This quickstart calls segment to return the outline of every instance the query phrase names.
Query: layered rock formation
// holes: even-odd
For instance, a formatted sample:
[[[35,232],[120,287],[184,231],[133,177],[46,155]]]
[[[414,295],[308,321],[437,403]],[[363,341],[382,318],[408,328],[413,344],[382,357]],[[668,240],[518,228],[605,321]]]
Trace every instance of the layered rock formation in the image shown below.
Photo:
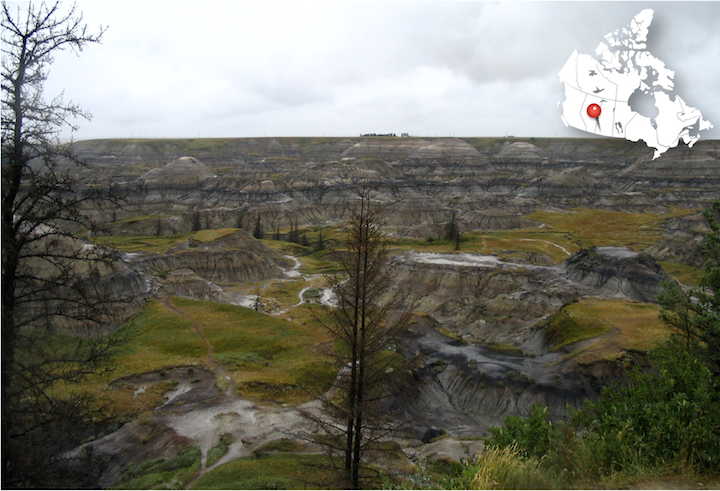
[[[199,223],[204,228],[245,227],[260,215],[266,229],[332,223],[343,220],[358,183],[362,179],[374,183],[380,199],[393,204],[387,218],[390,226],[416,228],[407,234],[415,237],[423,227],[430,230],[455,210],[464,230],[483,229],[488,230],[527,226],[527,222],[510,217],[531,213],[539,208],[590,207],[604,210],[669,212],[672,208],[707,209],[720,188],[720,144],[716,141],[700,141],[691,149],[680,146],[652,161],[652,151],[640,144],[614,139],[364,138],[292,138],[181,140],[101,140],[74,143],[75,150],[93,166],[88,176],[126,186],[134,204],[102,218],[121,222],[134,216],[152,216],[157,223],[143,225],[134,221],[128,233],[137,233],[136,228],[163,234],[188,232]],[[508,214],[497,221],[499,211]]]
[[[163,254],[145,254],[134,257],[132,261],[133,267],[148,274],[163,276],[170,275],[169,288],[177,288],[184,284],[184,289],[188,292],[198,291],[201,295],[212,297],[213,285],[200,285],[194,275],[207,282],[220,283],[237,283],[252,282],[282,276],[283,267],[289,267],[288,261],[284,256],[253,238],[246,231],[238,230],[206,243],[191,239],[176,247],[170,249]]]
[[[157,186],[168,187],[196,187],[209,179],[216,177],[213,171],[195,158],[185,156],[167,164],[163,167],[149,171],[140,178],[144,183]]]
[[[661,282],[672,280],[658,263],[650,255],[637,253],[626,248],[614,247],[599,247],[586,250],[582,250],[563,263],[563,268],[568,277],[595,290],[595,295],[606,295],[612,298],[627,298],[643,302],[655,302],[658,294],[662,291]]]
[[[115,251],[83,240],[65,233],[53,233],[55,229],[48,227],[26,249],[18,272],[17,293],[22,300],[23,308],[18,310],[20,324],[34,326],[39,322],[51,330],[67,330],[83,335],[97,335],[98,329],[111,331],[143,307],[146,301],[154,295],[154,286],[152,280],[131,268]],[[42,316],[37,316],[37,309],[46,313]]]
[[[397,257],[397,289],[404,292],[407,305],[428,314],[415,317],[405,341],[411,355],[420,355],[427,367],[412,396],[404,398],[401,404],[416,425],[416,431],[421,434],[429,428],[440,428],[454,435],[472,435],[498,424],[508,415],[528,416],[532,405],[540,401],[548,406],[553,418],[567,417],[567,407],[578,407],[588,398],[598,397],[601,387],[622,376],[622,369],[610,362],[599,361],[587,366],[565,358],[567,351],[551,351],[543,327],[563,306],[581,298],[612,298],[645,302],[654,300],[662,281],[669,278],[652,258],[625,248],[608,247],[581,251],[560,265],[548,267],[511,263],[492,256],[465,254],[430,254],[410,253]]]
[[[439,254],[411,252],[395,257],[397,289],[406,292],[405,302],[415,310],[425,312],[467,341],[513,345],[527,352],[539,355],[545,350],[544,340],[535,329],[565,305],[581,297],[616,298],[645,302],[655,302],[663,281],[671,279],[649,255],[618,247],[602,247],[580,251],[561,264],[549,266],[506,261],[494,256],[483,256],[472,254]]]

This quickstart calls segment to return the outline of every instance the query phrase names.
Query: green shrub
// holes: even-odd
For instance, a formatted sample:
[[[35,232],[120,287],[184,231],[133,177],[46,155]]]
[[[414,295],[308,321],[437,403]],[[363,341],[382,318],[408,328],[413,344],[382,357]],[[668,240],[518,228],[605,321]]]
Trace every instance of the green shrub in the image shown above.
[[[669,342],[649,353],[649,359],[657,367],[657,371],[643,373],[638,370],[630,374],[630,383],[625,387],[610,387],[603,390],[601,399],[596,403],[588,403],[586,410],[586,423],[591,429],[588,435],[601,449],[608,467],[619,468],[638,459],[646,465],[652,465],[671,462],[701,469],[717,469],[720,465],[720,413],[718,388],[708,367],[685,349],[679,339],[673,337]]]
[[[579,411],[571,412],[570,422],[551,423],[548,408],[539,403],[533,406],[530,417],[507,416],[503,427],[491,428],[492,437],[487,444],[488,450],[514,449],[517,458],[535,461],[552,477],[556,486],[594,487],[604,479],[613,482],[614,476],[653,475],[664,469],[683,469],[690,472],[711,472],[717,469],[720,461],[720,417],[718,388],[708,367],[683,347],[682,342],[674,337],[647,355],[654,368],[643,372],[638,369],[630,373],[627,386],[605,388],[599,401],[586,403]],[[535,485],[529,482],[521,485],[528,488]],[[502,486],[512,487],[514,483],[506,482]],[[578,428],[585,428],[582,437]],[[516,471],[522,473],[528,471],[523,468]]]
[[[547,454],[553,441],[559,438],[557,429],[549,420],[549,412],[547,406],[539,402],[531,408],[531,416],[527,418],[516,416],[507,416],[502,427],[494,427],[490,429],[492,437],[487,443],[488,447],[504,448],[515,446],[519,455],[540,458]]]

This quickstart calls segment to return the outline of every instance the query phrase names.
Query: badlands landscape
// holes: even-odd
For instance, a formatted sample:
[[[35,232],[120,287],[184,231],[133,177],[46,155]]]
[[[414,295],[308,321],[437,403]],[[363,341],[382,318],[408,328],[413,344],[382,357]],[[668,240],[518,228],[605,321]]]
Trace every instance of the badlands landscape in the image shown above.
[[[373,201],[383,208],[384,227],[401,307],[413,313],[397,344],[399,353],[418,362],[388,406],[388,414],[405,425],[392,442],[397,448],[395,459],[380,465],[409,474],[418,462],[455,462],[478,453],[491,427],[500,425],[507,416],[529,416],[534,403],[544,402],[554,420],[561,420],[588,399],[598,399],[602,388],[625,379],[625,367],[646,365],[645,352],[669,337],[669,328],[658,320],[661,283],[674,280],[686,287],[697,285],[704,262],[702,248],[708,229],[702,210],[709,209],[720,188],[720,141],[700,141],[691,149],[679,145],[655,161],[646,146],[622,140],[566,138],[451,138],[361,137],[357,138],[267,138],[172,140],[98,140],[74,142],[73,149],[90,167],[73,170],[87,187],[110,183],[126,197],[122,205],[88,209],[106,227],[93,241],[118,251],[116,264],[97,281],[101,288],[127,297],[115,329],[129,337],[117,353],[115,371],[87,380],[86,385],[115,403],[115,422],[80,437],[75,453],[91,451],[97,463],[87,481],[103,487],[213,487],[224,474],[260,458],[289,472],[279,486],[294,486],[292,471],[298,459],[313,459],[318,450],[296,435],[310,431],[303,411],[323,412],[318,398],[339,373],[328,354],[333,342],[317,320],[335,302],[326,277],[338,272],[345,223],[362,182],[373,188]],[[160,462],[180,462],[171,474],[147,471]]]

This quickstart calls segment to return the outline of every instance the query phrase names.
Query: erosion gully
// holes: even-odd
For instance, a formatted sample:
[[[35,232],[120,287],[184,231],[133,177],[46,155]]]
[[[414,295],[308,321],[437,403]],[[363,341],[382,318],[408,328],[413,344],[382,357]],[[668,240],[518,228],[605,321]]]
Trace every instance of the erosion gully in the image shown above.
[[[304,431],[310,431],[309,422],[301,414],[301,409],[319,411],[322,405],[318,399],[296,407],[260,405],[241,398],[234,390],[231,379],[213,357],[214,349],[193,319],[164,299],[164,304],[190,321],[208,349],[207,360],[213,371],[198,367],[178,367],[159,373],[155,372],[125,379],[121,382],[135,387],[136,395],[146,390],[150,385],[165,380],[174,380],[178,384],[165,395],[166,401],[152,415],[153,423],[171,428],[176,434],[201,448],[201,471],[197,477],[231,460],[252,455],[254,451],[271,441]],[[418,352],[423,354],[428,364],[441,358],[464,366],[475,365],[490,379],[503,379],[511,371],[541,378],[547,365],[560,355],[552,354],[532,359],[525,356],[500,353],[472,345],[463,345],[431,328],[414,333],[413,342]],[[132,447],[126,443],[134,434],[130,423],[123,428],[92,443],[96,450],[111,455],[132,452]],[[407,449],[406,454],[412,458],[420,458],[430,452],[444,452],[456,459],[469,451],[467,442],[457,442],[454,450],[446,447],[454,445],[451,438],[439,451],[436,443]],[[206,466],[207,453],[225,432],[231,434],[234,440],[225,455],[211,466]],[[305,275],[300,272],[301,264],[297,258],[287,256],[293,263],[292,268],[284,271],[284,277],[272,281],[310,281],[323,275]],[[464,418],[462,434],[483,434],[487,428],[481,418]],[[132,454],[118,459],[117,469],[108,473],[100,484],[109,485],[121,475],[119,469],[124,463],[136,460]],[[304,294],[308,287],[298,293],[298,303],[290,307],[274,312],[275,316],[285,315],[291,309],[304,303]],[[330,289],[321,289],[320,302],[332,306],[334,299]],[[220,393],[215,389],[218,376],[226,380],[226,389]],[[426,424],[442,425],[442,411]],[[475,258],[465,255],[471,262],[493,262],[486,256]],[[254,296],[248,296],[247,300],[250,306],[255,300]],[[449,418],[453,418],[454,409],[446,411]],[[473,444],[473,452],[481,448],[481,444]],[[447,427],[452,427],[454,422],[448,421]]]

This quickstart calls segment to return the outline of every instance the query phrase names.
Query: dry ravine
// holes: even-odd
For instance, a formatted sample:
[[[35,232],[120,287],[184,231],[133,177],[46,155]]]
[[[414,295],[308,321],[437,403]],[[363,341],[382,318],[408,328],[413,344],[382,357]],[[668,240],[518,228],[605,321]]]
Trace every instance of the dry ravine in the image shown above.
[[[458,459],[478,451],[482,443],[464,438],[486,435],[490,426],[499,424],[506,415],[527,415],[532,404],[543,401],[555,417],[566,417],[568,407],[577,407],[587,398],[597,396],[600,387],[617,375],[610,366],[589,367],[562,361],[568,351],[551,351],[542,329],[549,318],[571,301],[583,298],[620,299],[646,301],[656,293],[665,274],[650,257],[620,248],[598,248],[589,253],[584,251],[555,266],[543,266],[472,254],[433,254],[409,252],[394,256],[398,274],[397,287],[407,289],[406,301],[417,311],[402,340],[407,354],[419,357],[422,363],[415,373],[415,397],[396,399],[400,418],[411,420],[410,433],[399,440],[408,459],[415,460],[426,457]],[[187,445],[198,445],[201,451],[201,469],[198,476],[234,459],[249,456],[269,442],[305,431],[313,431],[299,409],[323,410],[317,400],[298,407],[253,403],[240,397],[219,362],[213,359],[214,350],[192,318],[188,318],[207,346],[210,370],[196,366],[184,366],[117,380],[139,393],[157,383],[170,380],[177,382],[172,390],[165,394],[166,401],[145,418],[129,422],[116,431],[88,444],[105,465],[98,484],[107,488],[119,480],[131,462],[136,464],[152,458],[171,458]],[[308,280],[299,273],[300,262],[289,256],[278,258],[280,274],[276,281]],[[207,467],[207,453],[224,433],[233,436],[226,455]],[[443,434],[450,436],[440,447],[435,437]],[[513,346],[513,351],[491,349],[495,346]],[[283,318],[287,309],[275,312]],[[325,301],[331,301],[330,292],[326,292]]]

